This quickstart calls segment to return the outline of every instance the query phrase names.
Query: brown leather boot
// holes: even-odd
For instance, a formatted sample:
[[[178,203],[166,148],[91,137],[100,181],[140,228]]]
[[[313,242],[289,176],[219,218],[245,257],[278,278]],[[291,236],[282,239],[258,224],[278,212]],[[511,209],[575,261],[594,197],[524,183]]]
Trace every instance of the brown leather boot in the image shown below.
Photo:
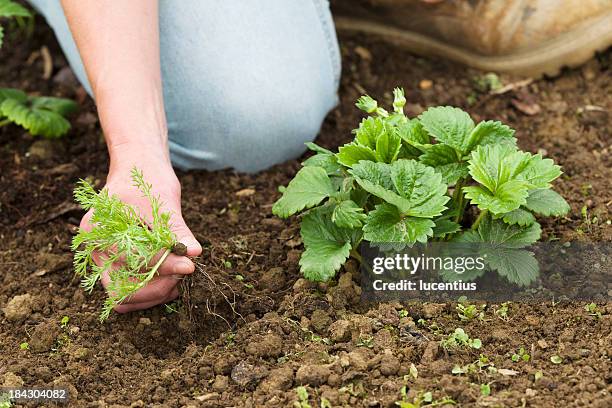
[[[383,36],[419,54],[445,57],[482,70],[537,76],[543,74],[556,75],[563,66],[577,66],[592,57],[596,51],[601,51],[612,45],[612,0],[332,0],[331,4],[338,30],[359,31]]]

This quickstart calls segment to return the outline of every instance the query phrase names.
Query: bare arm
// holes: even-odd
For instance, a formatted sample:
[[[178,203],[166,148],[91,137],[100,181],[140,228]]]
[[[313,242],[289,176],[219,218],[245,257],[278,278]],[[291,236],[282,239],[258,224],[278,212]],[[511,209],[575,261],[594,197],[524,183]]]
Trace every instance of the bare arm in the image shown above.
[[[146,179],[153,184],[154,191],[165,203],[165,210],[173,212],[172,223],[177,236],[188,248],[188,255],[195,256],[201,252],[201,248],[182,218],[180,203],[180,185],[171,166],[168,151],[167,132],[163,101],[159,49],[158,4],[153,0],[62,0],[62,4],[92,87],[110,156],[110,166],[106,188],[124,201],[139,207],[144,215],[151,211],[146,202],[131,185],[130,176],[131,168],[135,166],[142,170]],[[144,308],[168,301],[177,296],[176,275],[191,273],[194,267],[192,262],[186,257],[171,256],[164,262],[158,278],[131,299],[130,304],[118,307],[119,312]],[[89,213],[83,218],[82,227],[88,228]],[[109,283],[107,275],[102,283]]]

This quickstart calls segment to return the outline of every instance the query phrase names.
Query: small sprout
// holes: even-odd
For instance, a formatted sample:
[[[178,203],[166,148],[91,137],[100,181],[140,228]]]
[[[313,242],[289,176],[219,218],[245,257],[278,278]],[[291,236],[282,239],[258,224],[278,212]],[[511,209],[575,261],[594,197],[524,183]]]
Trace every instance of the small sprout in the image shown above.
[[[556,355],[554,355],[550,357],[550,361],[554,364],[560,364],[564,361],[563,360],[560,356]]]
[[[475,305],[469,303],[466,301],[457,304],[456,309],[460,320],[465,321],[469,321],[475,319],[482,321],[484,320],[484,306],[480,309]]]
[[[320,408],[333,408],[331,402],[326,398],[325,397],[321,397],[321,399]]]
[[[179,309],[180,305],[180,301],[178,300],[173,302],[172,302],[164,305],[166,313],[170,314],[177,313]]]
[[[225,260],[224,263],[224,267],[228,269],[231,269],[233,265],[232,265],[231,261],[227,260]]]
[[[597,305],[598,304],[592,303],[588,303],[590,304],[585,305],[584,309],[588,312],[590,316],[596,317],[597,319],[601,319],[602,315],[602,314]]]
[[[440,342],[441,346],[446,350],[451,350],[461,348],[467,348],[480,349],[482,345],[481,340],[477,338],[473,339],[461,328],[457,328],[454,332]]]
[[[298,399],[298,401],[294,402],[293,406],[296,408],[312,408],[308,401],[309,401],[309,395],[307,390],[304,386],[300,386],[296,388],[296,392]]]
[[[525,362],[529,361],[531,356],[527,353],[524,347],[522,347],[517,351],[519,352],[515,353],[510,357],[513,362],[517,362],[521,360]]]
[[[244,281],[244,277],[241,275],[239,274],[235,276],[235,278],[236,280],[241,282]]]
[[[416,380],[418,377],[418,371],[414,363],[411,363],[409,370],[409,373],[412,378]]]
[[[21,351],[22,350],[29,350],[30,347],[28,342],[24,342],[19,345]]]
[[[409,312],[407,310],[403,309],[399,311],[399,317],[401,318],[405,318],[409,316]]]
[[[536,382],[542,378],[543,378],[543,372],[540,370],[539,370],[535,372],[534,377],[534,381],[536,381]]]
[[[364,347],[371,348],[373,347],[373,343],[374,337],[372,336],[360,336],[358,341],[356,345],[359,347]]]
[[[400,408],[412,408],[431,407],[447,405],[453,405],[457,403],[455,401],[446,396],[438,400],[434,399],[432,392],[429,391],[420,393],[410,401],[408,397],[408,391],[406,386],[403,386],[400,390],[401,400],[394,403]]]
[[[67,316],[63,316],[60,322],[60,324],[62,328],[66,328],[67,327],[70,320],[71,319]]]
[[[508,313],[509,311],[509,306],[510,302],[505,302],[500,305],[500,306],[495,312],[495,313],[500,319],[504,321],[508,321],[509,319]]]
[[[491,393],[491,388],[489,383],[485,383],[487,384],[481,384],[480,387],[480,391],[482,396],[489,396]]]

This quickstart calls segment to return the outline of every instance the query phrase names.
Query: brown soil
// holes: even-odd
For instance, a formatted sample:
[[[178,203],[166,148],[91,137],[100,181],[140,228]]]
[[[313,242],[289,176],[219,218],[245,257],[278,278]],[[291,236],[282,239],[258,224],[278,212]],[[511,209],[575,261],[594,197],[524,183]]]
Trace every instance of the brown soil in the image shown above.
[[[299,167],[297,159],[257,175],[240,175],[230,171],[181,173],[186,220],[204,246],[203,267],[185,288],[186,297],[175,314],[163,307],[126,315],[114,315],[103,325],[97,319],[104,294],[101,288],[86,296],[71,272],[69,243],[82,214],[72,203],[71,192],[77,179],[92,176],[101,187],[108,162],[92,102],[67,73],[65,61],[48,28],[39,20],[32,38],[9,38],[0,53],[0,85],[75,98],[80,101],[82,110],[73,120],[73,131],[61,141],[43,141],[11,125],[0,129],[0,309],[0,387],[22,382],[27,386],[65,385],[73,395],[71,406],[126,406],[287,407],[297,400],[296,386],[306,385],[312,406],[318,407],[323,397],[336,406],[392,407],[401,398],[400,391],[406,384],[409,399],[430,390],[435,398],[450,397],[460,406],[574,406],[607,407],[612,406],[612,304],[600,304],[601,318],[590,316],[582,304],[510,304],[507,320],[494,313],[500,305],[487,305],[484,321],[461,322],[452,304],[401,304],[360,305],[356,268],[351,262],[334,283],[312,284],[300,279],[297,262],[302,248],[296,219],[284,221],[272,217],[270,209],[278,195],[276,186],[287,183]],[[328,116],[317,142],[332,149],[347,141],[360,116],[352,103],[364,91],[389,103],[393,86],[405,87],[411,116],[431,105],[451,104],[467,109],[475,119],[499,119],[515,127],[522,148],[542,152],[562,164],[565,174],[555,185],[572,205],[571,214],[560,220],[543,220],[545,238],[611,242],[612,167],[610,111],[612,107],[611,52],[605,53],[582,68],[566,72],[557,78],[540,80],[501,95],[491,95],[478,89],[475,79],[483,74],[439,60],[422,59],[373,39],[356,36],[341,39],[344,73],[340,92],[341,104]],[[438,341],[457,327],[482,340],[482,352],[497,368],[515,370],[451,375],[454,364],[464,365],[477,359],[478,351],[443,351]],[[53,58],[53,76],[44,80],[40,47],[47,46]],[[510,355],[523,346],[532,357],[529,362],[512,362]],[[481,383],[491,383],[491,396],[480,395]],[[71,318],[66,328],[59,325],[63,315]],[[564,359],[558,366],[550,361],[554,354]],[[29,342],[29,350],[19,349],[22,342]],[[418,372],[417,378],[410,374],[412,364]],[[516,80],[502,76],[504,84]],[[580,213],[586,206],[588,220]]]

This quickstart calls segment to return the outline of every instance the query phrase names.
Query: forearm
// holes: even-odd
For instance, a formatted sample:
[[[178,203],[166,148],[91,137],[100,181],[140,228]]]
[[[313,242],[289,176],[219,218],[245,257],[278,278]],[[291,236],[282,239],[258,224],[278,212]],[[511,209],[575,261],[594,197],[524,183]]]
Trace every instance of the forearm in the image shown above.
[[[98,112],[111,157],[111,163],[125,147],[131,145],[140,146],[145,151],[168,161],[167,131],[164,111],[159,53],[158,1],[150,0],[61,0],[70,27],[80,52],[97,104]]]

